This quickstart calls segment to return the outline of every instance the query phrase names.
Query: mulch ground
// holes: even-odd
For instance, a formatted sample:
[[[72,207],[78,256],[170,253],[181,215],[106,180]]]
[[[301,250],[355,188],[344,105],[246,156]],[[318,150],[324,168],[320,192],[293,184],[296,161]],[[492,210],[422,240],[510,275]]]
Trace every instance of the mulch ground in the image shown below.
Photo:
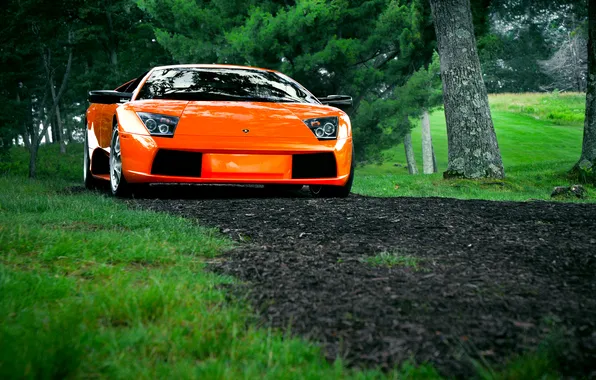
[[[188,217],[206,226],[218,227],[222,233],[239,242],[238,247],[225,255],[221,262],[211,265],[212,270],[244,280],[241,289],[259,312],[264,324],[285,329],[320,342],[330,360],[342,355],[353,366],[391,368],[405,360],[433,363],[442,375],[467,377],[474,374],[473,359],[497,368],[515,355],[530,352],[541,346],[554,347],[564,374],[596,377],[596,205],[537,202],[522,203],[454,200],[437,198],[372,198],[352,195],[346,199],[312,199],[305,190],[286,197],[275,197],[261,188],[213,187],[186,187],[160,189],[158,197],[132,200],[131,205]],[[376,267],[363,261],[383,251],[417,258],[417,266]]]

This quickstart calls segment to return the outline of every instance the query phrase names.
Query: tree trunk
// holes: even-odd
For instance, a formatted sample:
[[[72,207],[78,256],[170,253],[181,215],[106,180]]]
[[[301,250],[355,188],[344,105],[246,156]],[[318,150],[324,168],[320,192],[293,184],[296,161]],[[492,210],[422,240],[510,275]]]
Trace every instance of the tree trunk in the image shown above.
[[[72,128],[72,124],[73,123],[69,122],[65,124],[66,134],[66,140],[69,144],[73,142],[73,138],[72,133],[73,133]]]
[[[448,145],[448,167],[443,177],[480,178],[504,178],[504,171],[502,161],[490,112],[487,93],[482,77],[473,27],[469,0],[430,0],[438,45],[444,94],[444,105],[447,125]]]
[[[41,127],[45,129],[45,144],[49,144],[53,142],[52,141],[50,137],[50,124],[48,124],[48,126],[43,125],[45,126]]]
[[[112,16],[109,10],[106,10],[106,16],[108,21],[109,33],[108,49],[110,62],[112,65],[117,67],[118,63],[117,42],[114,33],[114,26]]]
[[[588,35],[588,73],[587,80],[586,103],[584,128],[582,150],[581,156],[575,168],[588,173],[592,173],[593,178],[596,179],[595,169],[596,161],[596,0],[589,0],[588,9]]]
[[[57,135],[58,131],[58,129],[53,127],[58,124],[56,122],[56,118],[55,116],[53,121],[52,119],[52,122],[51,135],[52,143],[55,143],[59,142],[59,139]]]
[[[62,154],[66,154],[66,147],[65,140],[63,134],[63,129],[62,120],[61,118],[59,106],[58,105],[56,111],[57,127],[58,131],[57,133],[60,145],[60,153]]]
[[[434,153],[430,128],[430,116],[428,110],[424,109],[422,115],[422,121],[421,125],[422,133],[422,145],[423,167],[423,174],[431,174],[436,172],[435,163]]]
[[[30,142],[28,147],[30,157],[29,166],[29,178],[36,178],[36,165],[37,155],[40,143],[41,137],[36,129],[33,129],[33,133],[30,134]]]
[[[418,174],[418,172],[415,158],[412,146],[411,135],[410,131],[405,135],[404,140],[404,145],[407,163],[409,174]]]
[[[51,128],[55,131],[55,135],[60,145],[60,153],[65,155],[66,151],[66,147],[65,142],[63,136],[63,125],[57,98],[56,92],[54,86],[53,76],[51,76],[51,93],[53,102],[56,104],[55,118],[56,120],[55,128]]]
[[[31,146],[31,147],[29,151],[30,155],[29,168],[29,178],[35,178],[36,176],[36,162],[38,150],[39,145],[37,143],[35,147]]]

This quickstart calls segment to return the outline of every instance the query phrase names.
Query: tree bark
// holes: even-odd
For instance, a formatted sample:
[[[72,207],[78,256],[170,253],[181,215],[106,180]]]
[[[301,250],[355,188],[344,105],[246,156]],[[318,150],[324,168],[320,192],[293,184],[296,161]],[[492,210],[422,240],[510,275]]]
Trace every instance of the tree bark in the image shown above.
[[[114,66],[118,66],[118,62],[117,41],[114,34],[114,28],[112,16],[109,10],[107,10],[106,15],[108,23],[109,30],[108,43],[108,48],[110,63]]]
[[[584,129],[581,157],[576,165],[576,169],[592,173],[594,179],[596,177],[594,165],[596,164],[596,0],[589,0],[588,5],[588,72],[586,98],[586,103]]]
[[[52,128],[53,130],[55,129],[55,135],[60,145],[60,154],[66,154],[66,147],[65,142],[63,136],[63,125],[58,101],[56,93],[54,86],[53,75],[52,80],[50,84],[52,99],[56,106],[55,118],[56,120],[55,128]]]
[[[36,160],[42,134],[38,134],[39,126],[35,126],[35,121],[33,120],[34,124],[30,126],[31,129],[29,134],[30,136],[30,142],[28,147],[30,155],[29,168],[29,178],[36,178]],[[39,114],[43,114],[42,110]]]
[[[404,140],[404,145],[407,164],[409,174],[418,174],[418,171],[412,145],[411,137],[411,133],[409,132],[405,135]]]
[[[430,0],[439,51],[444,94],[444,105],[447,125],[448,145],[448,167],[443,177],[480,178],[504,178],[504,170],[489,107],[487,92],[482,77],[473,26],[469,0]]]
[[[430,127],[430,116],[428,110],[424,109],[422,115],[422,121],[421,125],[422,133],[422,145],[423,167],[423,174],[431,174],[436,172],[435,163],[434,152]]]
[[[47,126],[44,125],[43,127],[45,131],[45,144],[51,144],[52,142],[51,138],[50,137],[50,124],[49,122]],[[41,142],[41,139],[40,140]]]
[[[51,128],[51,135],[52,143],[54,144],[59,142],[59,139],[57,135],[58,129],[53,126],[57,125],[56,117],[55,116],[53,121],[52,119]]]
[[[36,176],[36,164],[38,148],[33,148],[35,149],[30,149],[29,173],[29,178],[35,178]]]

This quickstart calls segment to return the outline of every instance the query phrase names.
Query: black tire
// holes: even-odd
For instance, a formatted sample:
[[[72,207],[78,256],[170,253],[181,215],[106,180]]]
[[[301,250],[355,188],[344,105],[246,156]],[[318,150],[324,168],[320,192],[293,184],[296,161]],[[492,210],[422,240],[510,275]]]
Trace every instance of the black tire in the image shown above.
[[[88,137],[88,131],[85,131],[84,144],[84,150],[83,173],[83,179],[85,188],[92,190],[97,188],[97,180],[93,177],[90,166],[91,162],[89,154]]]
[[[352,149],[352,157],[349,177],[345,185],[341,186],[325,185],[310,185],[309,189],[311,193],[314,197],[323,198],[343,198],[348,197],[351,191],[352,186],[354,177],[354,166],[355,168],[354,153]]]

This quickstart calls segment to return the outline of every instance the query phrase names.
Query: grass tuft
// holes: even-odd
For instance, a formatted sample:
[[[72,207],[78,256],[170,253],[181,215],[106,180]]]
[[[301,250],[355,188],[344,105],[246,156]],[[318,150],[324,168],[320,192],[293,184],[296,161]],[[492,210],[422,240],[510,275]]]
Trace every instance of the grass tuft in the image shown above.
[[[361,261],[374,266],[379,266],[391,268],[392,267],[399,266],[412,269],[416,271],[419,270],[419,264],[422,259],[409,255],[402,255],[396,252],[382,252],[374,256],[368,257],[361,259]]]

